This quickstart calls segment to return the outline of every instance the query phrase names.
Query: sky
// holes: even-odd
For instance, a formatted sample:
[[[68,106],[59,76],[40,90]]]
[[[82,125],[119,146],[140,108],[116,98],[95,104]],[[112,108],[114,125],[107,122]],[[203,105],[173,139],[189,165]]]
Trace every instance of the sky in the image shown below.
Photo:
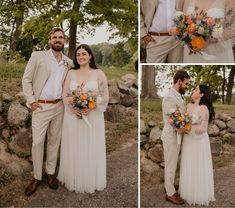
[[[112,32],[107,31],[108,25],[107,23],[106,23],[99,27],[97,27],[96,26],[95,31],[93,36],[85,33],[83,32],[82,32],[80,37],[78,32],[78,41],[81,43],[85,43],[89,45],[96,44],[100,43],[107,42],[111,44],[113,44],[118,42],[122,39],[118,38],[117,38],[109,40],[109,38],[112,34]]]

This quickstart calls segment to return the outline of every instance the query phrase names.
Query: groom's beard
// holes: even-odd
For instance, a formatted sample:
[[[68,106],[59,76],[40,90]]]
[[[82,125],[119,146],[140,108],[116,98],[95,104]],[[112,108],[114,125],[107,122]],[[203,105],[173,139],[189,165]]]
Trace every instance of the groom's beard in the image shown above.
[[[53,44],[51,44],[51,48],[55,51],[59,52],[63,50],[64,49],[64,45],[58,42],[57,42]]]
[[[184,88],[180,86],[179,89],[179,93],[183,95],[186,93],[186,88]]]

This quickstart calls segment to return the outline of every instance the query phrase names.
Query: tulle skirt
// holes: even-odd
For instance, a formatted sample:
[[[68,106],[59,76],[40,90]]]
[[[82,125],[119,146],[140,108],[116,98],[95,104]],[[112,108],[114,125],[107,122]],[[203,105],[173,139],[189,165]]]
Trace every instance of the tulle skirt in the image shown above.
[[[75,115],[71,113],[69,109],[65,110],[62,132],[61,150],[60,159],[60,164],[59,168],[58,179],[71,191],[83,193],[83,192],[92,193],[96,190],[103,190],[106,186],[106,162],[105,139],[105,134],[104,119],[103,114],[96,109],[91,112],[88,116],[88,119],[91,125],[91,127],[88,126],[86,122],[82,119],[78,119]]]
[[[211,152],[209,138],[207,133],[205,133],[200,135],[188,134],[185,135],[183,140],[180,170],[180,175],[179,190],[181,197],[185,200],[191,205],[209,205],[209,202],[215,200],[214,195],[214,185],[213,172]]]

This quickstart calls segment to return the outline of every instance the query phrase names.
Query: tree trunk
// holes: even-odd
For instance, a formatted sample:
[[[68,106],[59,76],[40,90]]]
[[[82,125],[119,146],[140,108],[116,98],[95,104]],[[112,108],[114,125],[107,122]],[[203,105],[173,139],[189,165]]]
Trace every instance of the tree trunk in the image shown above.
[[[24,4],[24,0],[16,0],[16,2],[15,3],[18,8],[17,9],[19,14],[16,16],[15,17],[15,29],[13,33],[13,35],[10,46],[10,50],[15,51],[17,50],[17,45],[19,41],[22,29],[23,22],[24,18],[24,13],[25,9],[24,6],[23,5],[20,9],[19,7]]]
[[[225,88],[226,84],[225,71],[225,66],[222,66],[223,76],[222,90],[222,104],[226,103],[225,102]]]
[[[232,65],[231,68],[229,75],[227,87],[226,103],[227,104],[231,104],[232,98],[232,92],[234,85],[235,69],[235,65]]]
[[[158,95],[157,94],[157,89],[155,83],[155,79],[156,73],[155,75],[155,70],[154,66],[153,66],[147,65],[149,66],[142,66],[142,83],[141,98],[144,99],[159,99]]]
[[[77,30],[78,20],[79,19],[72,17],[70,21],[69,39],[69,40],[68,57],[72,59],[74,58],[74,54],[76,47],[76,38]],[[75,12],[79,13],[80,6],[82,2],[82,0],[74,0],[74,3],[72,11]]]

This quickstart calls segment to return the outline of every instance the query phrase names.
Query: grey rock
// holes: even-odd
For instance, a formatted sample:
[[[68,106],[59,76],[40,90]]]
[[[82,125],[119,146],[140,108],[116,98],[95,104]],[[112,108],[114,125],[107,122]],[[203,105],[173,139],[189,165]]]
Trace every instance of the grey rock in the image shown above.
[[[131,95],[125,94],[121,99],[121,104],[126,107],[129,107],[133,105],[134,101],[134,100]]]
[[[2,100],[8,102],[12,101],[13,99],[13,97],[7,93],[3,93],[2,96]]]
[[[17,102],[13,103],[12,102],[9,108],[7,118],[9,123],[11,123],[15,125],[19,125],[23,123],[25,120],[26,122],[27,117],[29,112],[28,109]]]
[[[210,137],[211,151],[212,155],[216,156],[220,156],[222,152],[222,141],[215,137]]]
[[[221,131],[220,130],[219,136],[222,137],[229,132],[225,129]]]
[[[235,121],[233,118],[231,121],[230,119],[227,123],[228,129],[229,132],[234,133],[235,133]]]
[[[140,134],[145,134],[146,132],[146,126],[144,121],[142,120],[140,120]]]
[[[118,79],[117,84],[118,88],[121,93],[125,94],[129,94],[129,89],[125,84],[123,81],[119,80]]]
[[[122,77],[121,79],[125,82],[132,80],[136,80],[136,76],[132,74],[127,74],[123,76]]]
[[[220,120],[214,120],[213,123],[218,126],[220,130],[222,130],[226,128],[226,123],[224,121]]]
[[[115,104],[117,105],[109,105],[106,110],[104,114],[105,118],[105,120],[112,122],[122,122],[126,120],[126,108],[123,106],[119,104]]]
[[[133,97],[135,98],[138,97],[138,90],[133,87],[129,88],[129,94]]]
[[[230,144],[235,147],[235,134],[233,133],[232,132],[231,137]]]
[[[118,88],[117,89],[117,85],[111,85],[109,88],[109,103],[112,104],[116,104],[120,102],[120,97],[121,95]]]
[[[1,113],[3,109],[2,108],[3,104],[1,100],[0,101],[0,111]]]
[[[10,130],[7,129],[3,129],[2,132],[2,136],[5,140],[6,139],[10,137]]]
[[[0,116],[0,129],[3,129],[6,123],[6,121],[2,118],[4,117]]]
[[[142,145],[148,142],[149,138],[150,137],[146,137],[148,136],[142,134],[141,136],[140,134],[140,145]]]
[[[31,155],[32,141],[32,134],[28,132],[19,132],[19,133],[13,136],[12,135],[12,140],[9,144],[9,149],[14,152],[14,153],[20,157],[24,157],[29,156]]]
[[[216,119],[219,119],[225,122],[231,119],[231,118],[228,114],[224,113],[219,113],[221,114],[216,115]]]
[[[157,164],[150,160],[144,157],[143,157],[140,162],[141,163],[141,167],[142,171],[143,171],[148,174],[153,174],[158,172],[160,168]]]
[[[20,161],[14,161],[7,165],[6,172],[12,175],[17,176],[21,176],[25,174],[27,172],[31,171],[31,166],[27,161],[23,160],[18,160]]]
[[[156,126],[156,123],[153,121],[149,121],[148,124],[149,127],[151,128]]]
[[[218,136],[220,132],[219,127],[218,129],[217,125],[213,124],[209,124],[208,129],[208,135],[211,136]]]
[[[156,126],[153,128],[152,129],[150,133],[150,140],[154,142],[157,142],[157,140],[160,140],[162,132],[160,128],[157,126]]]
[[[164,158],[163,160],[164,156],[163,158],[163,149],[162,145],[158,144],[157,143],[154,147],[149,150],[148,154],[147,154],[149,158],[155,162],[159,163],[163,162]]]

